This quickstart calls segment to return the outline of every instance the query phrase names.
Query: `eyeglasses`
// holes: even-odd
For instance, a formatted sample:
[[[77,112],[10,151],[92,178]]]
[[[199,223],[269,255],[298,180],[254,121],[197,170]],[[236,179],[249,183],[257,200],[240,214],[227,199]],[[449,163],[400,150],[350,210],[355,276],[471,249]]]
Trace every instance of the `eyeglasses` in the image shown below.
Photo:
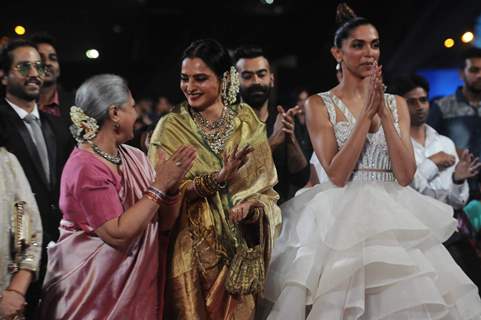
[[[42,62],[38,61],[36,62],[23,62],[19,63],[14,67],[22,76],[26,77],[29,73],[31,68],[34,68],[40,76],[41,76],[45,75],[46,69],[45,65]]]
[[[423,104],[430,102],[429,101],[427,96],[420,96],[422,97],[414,98],[407,98],[406,101],[408,105],[413,105],[417,103],[415,102],[420,102],[418,103]]]

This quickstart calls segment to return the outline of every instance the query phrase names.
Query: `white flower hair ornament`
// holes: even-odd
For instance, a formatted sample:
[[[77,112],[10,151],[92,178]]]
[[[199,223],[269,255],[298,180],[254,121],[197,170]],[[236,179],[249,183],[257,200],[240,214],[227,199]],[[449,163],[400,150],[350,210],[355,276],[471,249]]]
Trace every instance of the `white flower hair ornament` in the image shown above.
[[[235,67],[231,66],[229,71],[224,72],[222,82],[221,96],[224,104],[226,106],[234,104],[237,100],[237,96],[239,92],[240,86],[240,82],[239,75]]]
[[[95,119],[86,115],[82,109],[76,106],[72,106],[70,109],[70,116],[73,123],[74,124],[70,126],[70,130],[73,136],[78,143],[90,142],[93,138],[94,139],[98,131],[99,127]]]

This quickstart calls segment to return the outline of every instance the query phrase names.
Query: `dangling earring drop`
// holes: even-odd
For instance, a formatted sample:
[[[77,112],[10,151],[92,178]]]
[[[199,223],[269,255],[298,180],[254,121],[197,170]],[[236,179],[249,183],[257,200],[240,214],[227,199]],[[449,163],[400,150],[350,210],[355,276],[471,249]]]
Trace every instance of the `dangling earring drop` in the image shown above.
[[[339,61],[336,66],[336,71],[340,71],[341,69],[341,62],[343,61]]]

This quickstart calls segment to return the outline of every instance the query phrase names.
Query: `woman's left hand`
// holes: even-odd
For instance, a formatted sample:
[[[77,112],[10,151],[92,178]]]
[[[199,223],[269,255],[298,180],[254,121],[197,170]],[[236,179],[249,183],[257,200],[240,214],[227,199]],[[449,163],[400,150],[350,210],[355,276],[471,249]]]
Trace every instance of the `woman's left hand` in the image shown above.
[[[25,304],[25,298],[18,293],[10,291],[4,291],[1,293],[0,306],[0,317],[10,317],[24,310]]]
[[[261,203],[259,201],[255,200],[248,200],[246,201],[241,203],[237,205],[230,209],[230,213],[229,214],[230,220],[236,223],[238,223],[242,221],[247,217],[248,217],[249,213],[256,208],[261,208],[263,207]]]

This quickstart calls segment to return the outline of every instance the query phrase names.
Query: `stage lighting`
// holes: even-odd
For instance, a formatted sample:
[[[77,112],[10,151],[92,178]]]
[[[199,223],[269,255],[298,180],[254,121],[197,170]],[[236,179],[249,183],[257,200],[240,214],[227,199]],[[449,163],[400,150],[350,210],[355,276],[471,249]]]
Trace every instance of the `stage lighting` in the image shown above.
[[[462,42],[467,43],[472,42],[474,38],[474,34],[472,32],[468,31],[463,34],[461,38]]]
[[[23,35],[27,32],[26,31],[25,27],[18,25],[20,26],[16,26],[14,29],[15,33],[18,35]]]
[[[91,49],[87,50],[85,54],[87,58],[92,59],[97,59],[99,56],[100,55],[98,50],[94,49]]]
[[[451,48],[455,45],[455,41],[451,38],[447,38],[446,40],[445,38],[444,45],[447,48]]]

